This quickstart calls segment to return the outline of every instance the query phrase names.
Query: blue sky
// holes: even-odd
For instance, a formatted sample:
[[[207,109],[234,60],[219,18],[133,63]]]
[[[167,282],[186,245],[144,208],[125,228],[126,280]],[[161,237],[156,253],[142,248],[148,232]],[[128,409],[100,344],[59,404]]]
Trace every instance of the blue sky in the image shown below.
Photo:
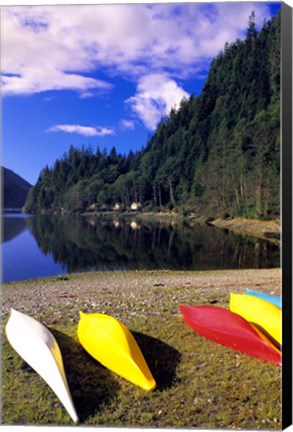
[[[245,37],[249,15],[254,10],[258,27],[278,12],[280,2],[217,2],[203,3],[166,3],[98,5],[81,5],[5,6],[1,8],[1,69],[2,129],[2,165],[14,171],[34,185],[42,168],[46,165],[52,166],[56,160],[66,153],[71,145],[79,147],[84,146],[110,150],[114,145],[118,152],[127,154],[131,150],[136,151],[142,148],[162,116],[167,115],[172,107],[176,108],[182,98],[194,94],[199,94],[206,78],[211,60],[224,46],[225,42],[232,42]]]

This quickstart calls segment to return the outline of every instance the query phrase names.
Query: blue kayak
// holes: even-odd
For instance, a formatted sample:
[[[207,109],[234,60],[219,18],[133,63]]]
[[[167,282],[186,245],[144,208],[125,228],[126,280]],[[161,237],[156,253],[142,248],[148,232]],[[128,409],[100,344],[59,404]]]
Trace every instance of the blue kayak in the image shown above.
[[[256,291],[250,289],[246,289],[246,294],[258,297],[269,302],[273,304],[281,309],[282,307],[282,300],[280,296],[264,293]]]

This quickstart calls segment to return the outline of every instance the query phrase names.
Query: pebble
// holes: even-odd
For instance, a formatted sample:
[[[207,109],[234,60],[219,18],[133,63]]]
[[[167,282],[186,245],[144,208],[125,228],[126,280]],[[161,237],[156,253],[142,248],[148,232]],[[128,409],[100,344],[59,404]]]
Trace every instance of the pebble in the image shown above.
[[[2,285],[2,296],[1,311],[4,317],[9,315],[11,306],[36,318],[44,312],[44,318],[53,314],[55,318],[70,316],[79,309],[91,311],[95,310],[101,313],[118,310],[120,314],[126,318],[130,315],[140,314],[144,315],[166,313],[171,309],[171,313],[173,309],[168,303],[173,304],[176,312],[178,303],[184,303],[202,304],[208,297],[212,299],[220,299],[223,306],[229,305],[229,292],[245,292],[247,285],[252,289],[259,285],[259,291],[280,293],[281,285],[281,269],[250,269],[248,270],[226,270],[194,272],[187,272],[141,271],[84,273],[69,275],[66,280],[62,280],[46,278],[40,280],[22,281]],[[154,287],[155,283],[161,286]]]

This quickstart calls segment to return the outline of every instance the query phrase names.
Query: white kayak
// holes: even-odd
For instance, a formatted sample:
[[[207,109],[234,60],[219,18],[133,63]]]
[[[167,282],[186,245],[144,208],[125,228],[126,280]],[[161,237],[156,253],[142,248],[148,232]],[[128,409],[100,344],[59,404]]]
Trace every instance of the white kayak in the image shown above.
[[[35,319],[28,316],[11,308],[11,314],[5,328],[6,334],[9,342],[14,349],[23,359],[30,366],[40,375],[56,394],[74,422],[78,422],[78,418],[75,409],[71,396],[64,369],[62,357],[58,344],[54,336],[45,326]]]

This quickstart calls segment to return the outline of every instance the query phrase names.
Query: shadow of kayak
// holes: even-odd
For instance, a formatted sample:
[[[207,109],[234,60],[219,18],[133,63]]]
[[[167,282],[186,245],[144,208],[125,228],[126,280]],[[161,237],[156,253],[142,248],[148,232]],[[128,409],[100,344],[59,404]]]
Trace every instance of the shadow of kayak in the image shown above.
[[[105,410],[105,405],[110,404],[117,396],[120,389],[120,384],[113,377],[113,373],[98,362],[86,352],[78,341],[59,331],[51,328],[50,330],[54,335],[59,345],[62,354],[66,376],[76,410],[81,424],[101,410]],[[157,384],[157,388],[153,391],[162,391],[175,385],[178,380],[176,377],[176,370],[181,358],[181,354],[174,348],[158,339],[152,337],[138,332],[132,332],[141,350]]]
[[[117,395],[120,386],[117,381],[113,379],[112,373],[93,358],[85,351],[78,341],[61,332],[54,329],[50,329],[58,342],[62,354],[66,376],[76,410],[79,417],[79,423],[83,423],[89,418],[96,414],[100,410],[105,409],[105,405],[110,403]]]
[[[182,356],[179,351],[159,339],[137,332],[132,332],[132,333],[138,344],[142,352],[156,382],[157,386],[156,390],[162,391],[171,387],[177,383],[178,379],[176,374],[176,370]]]

